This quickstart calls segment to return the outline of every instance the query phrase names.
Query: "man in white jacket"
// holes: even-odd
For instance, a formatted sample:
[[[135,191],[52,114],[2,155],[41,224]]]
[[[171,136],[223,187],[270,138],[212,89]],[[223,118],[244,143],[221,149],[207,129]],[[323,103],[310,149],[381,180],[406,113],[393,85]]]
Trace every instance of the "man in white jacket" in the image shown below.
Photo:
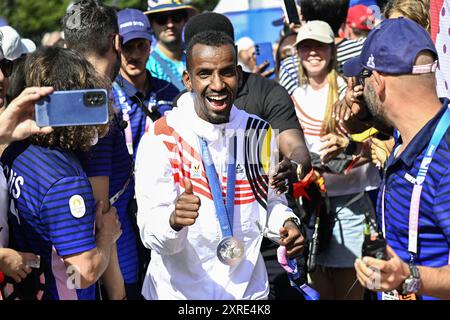
[[[268,186],[269,179],[268,174],[270,162],[274,160],[273,152],[276,148],[276,140],[268,123],[233,106],[241,76],[237,63],[236,51],[233,40],[223,33],[214,31],[205,31],[193,37],[187,48],[187,69],[182,77],[188,91],[178,100],[178,107],[156,122],[144,136],[138,149],[136,167],[136,193],[138,205],[138,222],[143,243],[153,251],[142,292],[146,299],[266,299],[269,291],[266,269],[260,251],[262,235],[268,229],[280,234],[279,244],[286,247],[288,257],[300,253],[302,241],[297,219],[287,206],[284,195],[279,196]]]

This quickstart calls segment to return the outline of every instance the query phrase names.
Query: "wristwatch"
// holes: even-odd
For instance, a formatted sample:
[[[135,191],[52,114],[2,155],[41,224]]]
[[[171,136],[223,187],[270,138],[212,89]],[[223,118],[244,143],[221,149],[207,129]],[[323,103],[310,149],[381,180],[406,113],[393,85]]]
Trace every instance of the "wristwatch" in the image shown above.
[[[416,293],[419,291],[421,284],[420,279],[420,275],[418,267],[413,263],[409,263],[410,272],[410,276],[405,279],[402,285],[402,294],[405,295]]]
[[[297,181],[301,181],[302,179],[303,168],[302,164],[299,163],[293,160],[289,160],[293,163],[296,164],[297,168],[296,166],[296,171]]]

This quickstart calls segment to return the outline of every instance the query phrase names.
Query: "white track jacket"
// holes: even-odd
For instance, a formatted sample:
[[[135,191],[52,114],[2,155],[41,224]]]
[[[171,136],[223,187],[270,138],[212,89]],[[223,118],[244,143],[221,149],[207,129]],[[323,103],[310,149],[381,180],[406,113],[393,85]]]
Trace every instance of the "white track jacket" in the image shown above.
[[[277,232],[287,218],[295,215],[287,206],[285,196],[278,196],[268,185],[268,168],[270,159],[275,160],[272,154],[276,147],[276,140],[268,123],[233,106],[230,115],[230,120],[227,124],[214,125],[199,118],[194,109],[192,94],[186,93],[178,100],[178,107],[153,124],[141,140],[137,155],[136,168],[136,194],[138,205],[138,222],[141,238],[145,246],[152,250],[151,259],[141,293],[148,299],[266,299],[269,291],[266,269],[260,251],[262,233],[256,222]],[[245,247],[244,260],[232,267],[222,264],[216,256],[217,246],[222,236],[201,156],[199,136],[207,140],[209,150],[225,194],[226,190],[228,139],[234,133],[237,137],[236,181],[233,232],[234,236],[243,242]],[[196,223],[177,232],[169,226],[169,217],[174,210],[177,197],[183,192],[186,178],[192,181],[194,193],[202,199]]]

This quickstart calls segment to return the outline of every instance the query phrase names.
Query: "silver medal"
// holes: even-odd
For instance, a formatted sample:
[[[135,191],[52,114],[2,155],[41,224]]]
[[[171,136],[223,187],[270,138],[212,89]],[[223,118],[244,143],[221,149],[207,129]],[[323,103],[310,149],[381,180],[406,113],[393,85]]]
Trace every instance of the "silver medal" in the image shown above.
[[[242,242],[233,237],[224,237],[219,243],[217,247],[217,254],[218,258],[222,263],[227,265],[232,266],[236,264],[242,260],[244,252],[244,246]]]

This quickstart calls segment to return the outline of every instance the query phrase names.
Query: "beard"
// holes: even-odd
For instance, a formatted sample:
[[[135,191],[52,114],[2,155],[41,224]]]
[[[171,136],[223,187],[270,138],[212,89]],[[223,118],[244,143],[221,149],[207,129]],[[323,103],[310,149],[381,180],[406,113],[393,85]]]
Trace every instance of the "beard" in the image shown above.
[[[363,96],[364,103],[366,104],[368,112],[380,123],[387,127],[391,127],[393,126],[387,118],[386,114],[381,102],[378,97],[373,87],[370,83],[366,82],[366,89]]]

